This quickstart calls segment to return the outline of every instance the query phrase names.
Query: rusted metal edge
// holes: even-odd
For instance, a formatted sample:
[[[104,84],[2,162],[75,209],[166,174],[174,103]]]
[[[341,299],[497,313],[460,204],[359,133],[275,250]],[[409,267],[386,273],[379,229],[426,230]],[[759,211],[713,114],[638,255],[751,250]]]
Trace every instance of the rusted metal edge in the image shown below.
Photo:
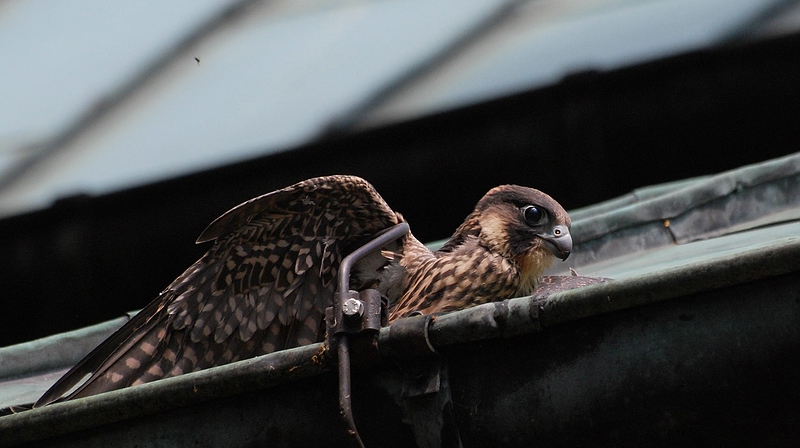
[[[429,325],[421,326],[420,335],[435,349],[489,338],[506,337],[545,330],[556,325],[600,314],[626,309],[764,278],[800,271],[800,237],[785,237],[765,245],[674,268],[625,279],[557,293],[543,299],[528,297],[489,304],[432,317]],[[39,440],[93,427],[265,388],[332,371],[335,366],[322,343],[284,351],[134,387],[51,405],[0,418],[0,447]],[[392,327],[381,328],[378,343],[392,345]]]

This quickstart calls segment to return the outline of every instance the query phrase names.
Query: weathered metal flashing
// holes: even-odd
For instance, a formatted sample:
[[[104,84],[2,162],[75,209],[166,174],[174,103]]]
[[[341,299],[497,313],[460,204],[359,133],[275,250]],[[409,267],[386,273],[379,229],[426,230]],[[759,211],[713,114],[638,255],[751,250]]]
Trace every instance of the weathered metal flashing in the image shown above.
[[[571,263],[580,265],[591,263],[599,259],[622,255],[672,244],[683,244],[772,224],[800,219],[800,153],[714,175],[652,187],[640,195],[634,194],[574,212],[573,230],[576,250]]]

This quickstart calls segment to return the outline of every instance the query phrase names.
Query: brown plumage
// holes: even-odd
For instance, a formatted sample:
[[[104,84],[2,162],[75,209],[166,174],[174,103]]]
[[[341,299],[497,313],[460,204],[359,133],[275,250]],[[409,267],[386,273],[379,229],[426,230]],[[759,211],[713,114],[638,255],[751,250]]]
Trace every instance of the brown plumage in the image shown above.
[[[493,301],[532,294],[544,270],[557,258],[566,259],[571,250],[570,219],[565,210],[554,200],[540,191],[525,187],[507,185],[493,188],[480,200],[473,211],[445,245],[433,253],[411,236],[404,243],[404,255],[399,262],[408,272],[403,288],[403,293],[390,313],[390,321],[413,312],[428,314],[459,309]]]
[[[216,219],[200,236],[197,242],[215,241],[209,251],[166,288],[164,292],[54,384],[36,403],[38,407],[57,400],[81,397],[190,372],[325,339],[324,312],[332,303],[341,258],[385,229],[403,221],[402,216],[392,210],[368,182],[353,176],[331,176],[311,179],[247,201]],[[390,321],[414,312],[431,313],[451,310],[532,293],[544,268],[557,257],[565,259],[571,250],[570,219],[562,207],[550,197],[529,187],[503,186],[490,190],[444,246],[434,254],[410,234],[356,264],[351,275],[351,289],[378,288],[390,301]]]

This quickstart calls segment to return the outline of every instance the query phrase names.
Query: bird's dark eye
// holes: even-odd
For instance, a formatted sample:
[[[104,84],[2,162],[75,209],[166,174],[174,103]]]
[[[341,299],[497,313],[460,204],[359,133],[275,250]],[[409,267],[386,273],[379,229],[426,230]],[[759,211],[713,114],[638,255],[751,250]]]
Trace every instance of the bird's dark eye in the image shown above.
[[[528,224],[533,225],[537,225],[542,224],[546,217],[545,212],[540,208],[533,205],[529,205],[522,208],[522,212],[524,217]]]

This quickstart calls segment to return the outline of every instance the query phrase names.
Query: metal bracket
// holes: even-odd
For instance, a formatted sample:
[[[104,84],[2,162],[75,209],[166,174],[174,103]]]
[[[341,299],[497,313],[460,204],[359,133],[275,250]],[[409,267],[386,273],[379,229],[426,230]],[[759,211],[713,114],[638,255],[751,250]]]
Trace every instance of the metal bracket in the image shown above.
[[[338,335],[343,333],[356,334],[366,331],[378,332],[381,327],[381,314],[382,304],[380,291],[370,289],[359,292],[350,290],[344,293],[336,292],[333,307],[329,308],[331,312],[327,330],[329,335]],[[326,309],[326,318],[328,317]]]

